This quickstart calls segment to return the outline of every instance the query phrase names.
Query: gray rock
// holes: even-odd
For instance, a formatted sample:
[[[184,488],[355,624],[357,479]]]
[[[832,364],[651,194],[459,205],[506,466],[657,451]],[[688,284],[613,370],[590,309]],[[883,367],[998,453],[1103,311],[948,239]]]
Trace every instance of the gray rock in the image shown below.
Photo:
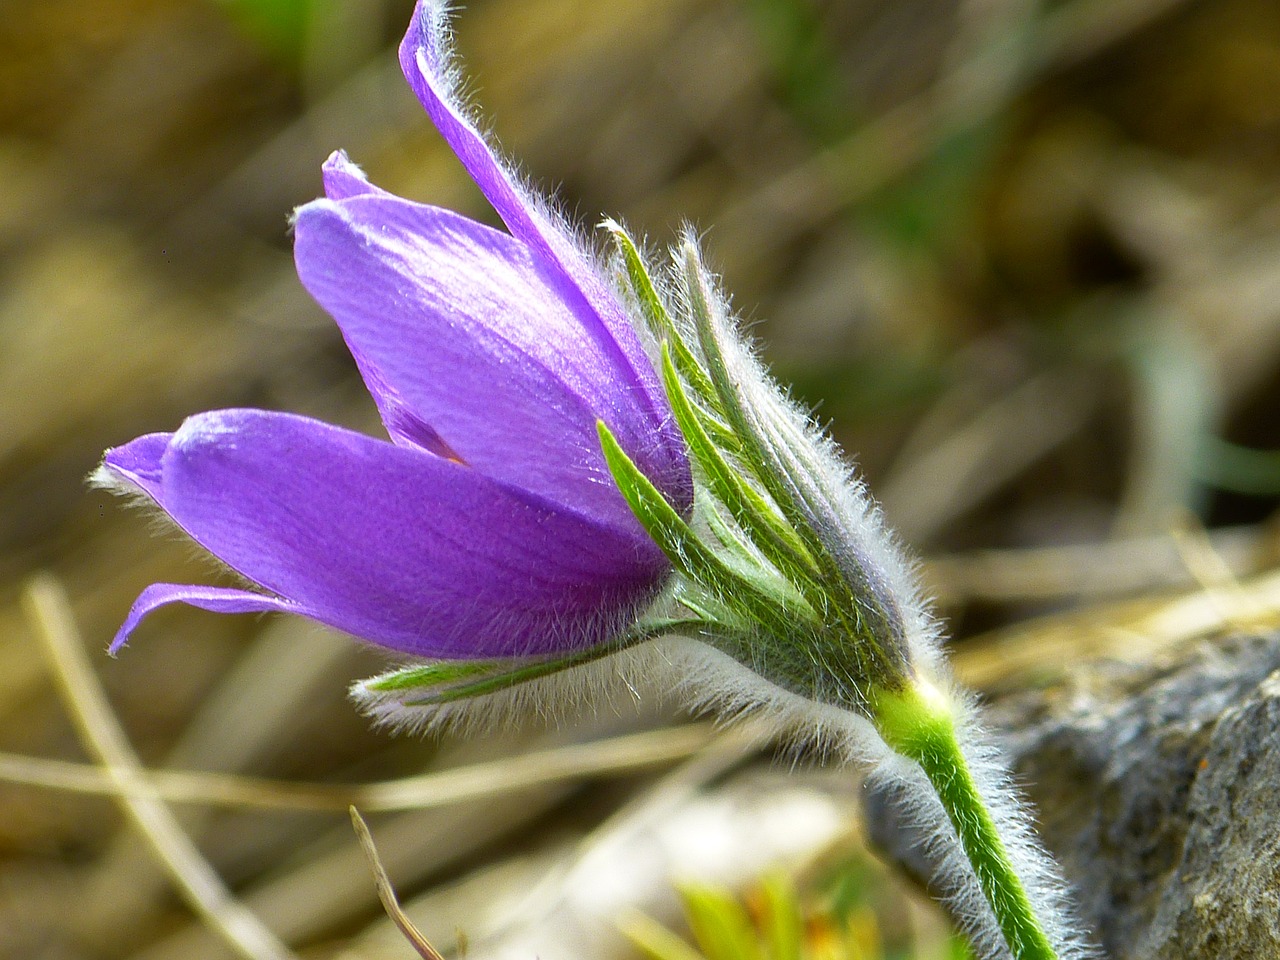
[[[1039,813],[1041,835],[1077,891],[1080,913],[1109,957],[1118,960],[1206,960],[1280,957],[1280,636],[1235,636],[1199,643],[1158,664],[1096,663],[1073,669],[1066,679],[1046,688],[999,697],[985,716],[1006,743],[1016,774]],[[916,877],[928,877],[928,865],[884,796],[870,791],[865,804],[872,839]]]

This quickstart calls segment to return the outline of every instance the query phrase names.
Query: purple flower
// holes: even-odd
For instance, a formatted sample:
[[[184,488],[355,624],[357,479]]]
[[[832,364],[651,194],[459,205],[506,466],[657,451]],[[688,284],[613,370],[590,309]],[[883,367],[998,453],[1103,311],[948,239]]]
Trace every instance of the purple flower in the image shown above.
[[[259,589],[154,584],[141,593],[111,647],[118,650],[145,615],[175,601],[219,612],[283,611],[307,616],[394,650],[432,658],[488,658],[554,653],[601,644],[623,629],[669,574],[668,560],[640,526],[614,483],[599,446],[595,422],[602,419],[669,500],[687,515],[693,502],[689,466],[660,384],[620,299],[565,224],[525,189],[470,122],[450,88],[443,11],[423,0],[400,50],[404,73],[432,120],[511,231],[505,234],[443,209],[410,202],[376,188],[339,152],[324,165],[325,197],[297,210],[295,260],[302,283],[336,320],[385,423],[391,443],[292,414],[240,409],[191,416],[176,433],[146,435],[106,453],[100,478],[149,496],[192,538]]]

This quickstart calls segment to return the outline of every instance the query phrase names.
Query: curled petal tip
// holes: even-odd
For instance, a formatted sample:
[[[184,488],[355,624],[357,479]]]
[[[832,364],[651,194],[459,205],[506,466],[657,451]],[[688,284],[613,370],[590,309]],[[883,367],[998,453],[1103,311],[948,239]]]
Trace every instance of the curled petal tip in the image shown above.
[[[436,65],[444,52],[443,48],[447,35],[450,4],[437,0],[419,0],[400,48],[400,56],[402,64],[414,62],[420,50],[432,65]]]
[[[295,261],[298,255],[298,243],[302,242],[303,231],[312,223],[327,217],[333,217],[342,218],[341,208],[338,204],[338,198],[325,197],[312,200],[295,208],[291,217],[291,224],[293,228],[295,239]],[[328,188],[328,179],[326,174],[326,191]]]
[[[331,154],[322,167],[322,172],[325,194],[331,200],[338,201],[356,196],[383,192],[371,184],[359,165],[351,161],[345,151],[339,150]]]
[[[124,445],[108,449],[104,455],[103,462],[90,477],[90,482],[107,489],[126,492],[139,491],[159,501],[162,478],[161,459],[173,435],[166,433],[154,433],[141,436]]]
[[[116,656],[142,620],[158,608],[175,603],[183,603],[212,612],[225,613],[300,612],[295,605],[286,600],[239,589],[165,583],[155,583],[143,590],[136,600],[108,648],[109,655]]]

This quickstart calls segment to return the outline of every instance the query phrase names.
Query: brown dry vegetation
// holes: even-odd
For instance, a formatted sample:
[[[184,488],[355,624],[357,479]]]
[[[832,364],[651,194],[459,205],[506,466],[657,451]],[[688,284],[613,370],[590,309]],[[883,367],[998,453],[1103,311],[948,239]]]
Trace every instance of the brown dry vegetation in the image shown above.
[[[10,0],[0,21],[0,887],[0,955],[26,958],[223,958],[234,940],[256,955],[407,956],[381,914],[344,808],[352,800],[367,811],[394,881],[442,947],[461,929],[480,953],[510,937],[515,956],[547,955],[548,936],[579,923],[598,955],[622,949],[605,913],[633,902],[662,913],[668,872],[705,870],[736,884],[776,857],[803,863],[850,830],[856,791],[846,775],[794,775],[755,762],[747,745],[654,709],[619,708],[562,730],[427,742],[372,733],[344,700],[345,683],[379,669],[381,658],[307,624],[174,611],[155,617],[117,661],[101,652],[137,591],[151,581],[223,576],[188,546],[82,482],[104,448],[213,407],[248,405],[298,411],[372,431],[377,421],[334,327],[295,282],[286,227],[287,212],[318,193],[320,161],[343,146],[387,189],[492,219],[401,83],[392,50],[409,12],[403,0],[317,1],[305,32],[279,41],[212,0]],[[1132,637],[1191,637],[1232,616],[1272,616],[1278,592],[1266,579],[1241,594],[1230,579],[1270,567],[1280,463],[1255,451],[1280,447],[1280,6],[1268,0],[475,0],[457,21],[458,43],[501,142],[590,226],[601,212],[617,215],[659,247],[691,220],[775,366],[857,455],[893,523],[930,563],[926,571],[960,637],[1015,624],[962,647],[962,668],[988,687],[1087,654],[1133,652]],[[1087,616],[1123,631],[1016,625],[1030,613],[1124,596],[1148,598]],[[1149,599],[1154,591],[1201,582],[1218,589],[1173,608]],[[691,841],[714,821],[730,839],[710,853]]]

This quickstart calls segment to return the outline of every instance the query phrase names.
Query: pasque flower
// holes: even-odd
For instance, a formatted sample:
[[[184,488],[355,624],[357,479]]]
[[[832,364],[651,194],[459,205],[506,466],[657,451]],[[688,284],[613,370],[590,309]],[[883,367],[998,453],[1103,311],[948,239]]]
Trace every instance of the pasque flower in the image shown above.
[[[112,644],[116,650],[150,611],[176,601],[219,612],[281,611],[305,615],[396,651],[440,658],[516,657],[587,649],[624,631],[669,573],[669,564],[618,492],[601,451],[595,423],[603,421],[674,503],[688,512],[693,498],[688,464],[659,380],[622,302],[571,230],[522,184],[479,133],[452,93],[440,10],[424,4],[400,48],[404,73],[427,112],[511,232],[501,232],[449,211],[401,199],[370,184],[342,152],[324,164],[325,198],[299,208],[294,219],[296,264],[302,283],[337,322],[391,438],[376,439],[300,416],[243,408],[191,416],[175,433],[149,434],[106,453],[99,479],[146,495],[200,545],[254,584],[253,589],[155,583],[141,594]]]
[[[455,715],[462,703],[513,703],[548,693],[558,702],[596,659],[605,678],[638,679],[730,714],[764,708],[805,738],[824,741],[900,788],[904,805],[934,834],[939,876],[983,957],[1058,960],[1088,956],[1051,862],[1043,855],[964,694],[952,683],[914,574],[836,446],[774,382],[741,335],[691,236],[683,239],[665,273],[652,269],[620,226],[608,222],[618,253],[603,267],[551,210],[523,186],[479,133],[452,90],[441,5],[422,0],[400,52],[405,75],[430,117],[505,223],[509,233],[383,192],[339,152],[324,165],[325,197],[297,210],[295,252],[301,282],[336,319],[390,435],[385,441],[286,413],[228,409],[192,417],[174,434],[150,434],[106,453],[101,479],[150,498],[197,542],[251,582],[251,589],[155,583],[141,594],[112,645],[117,649],[150,610],[177,601],[220,612],[281,611],[308,616],[410,657],[410,662],[352,688],[366,710],[381,720],[415,726]]]

